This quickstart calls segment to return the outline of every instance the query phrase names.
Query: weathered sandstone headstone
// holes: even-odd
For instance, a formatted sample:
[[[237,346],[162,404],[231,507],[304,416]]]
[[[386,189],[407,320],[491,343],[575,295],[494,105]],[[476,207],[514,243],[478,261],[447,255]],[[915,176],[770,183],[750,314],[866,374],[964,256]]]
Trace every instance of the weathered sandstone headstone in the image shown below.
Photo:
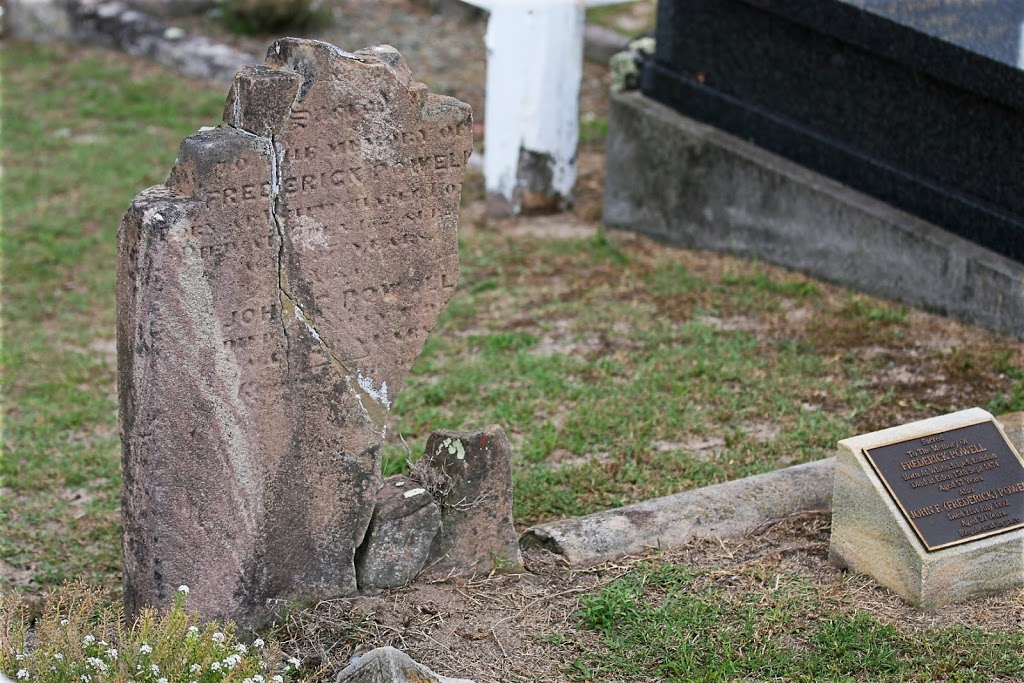
[[[357,550],[356,561],[358,585],[361,592],[365,592],[401,586],[410,583],[424,566],[430,549],[441,524],[440,508],[426,489],[407,477],[396,475],[385,480],[384,485],[378,493],[375,509],[363,545]]]
[[[502,429],[494,424],[476,432],[436,431],[429,437],[423,457],[414,467],[411,476],[430,491],[441,506],[441,526],[434,540],[420,578],[438,578],[486,574],[494,570],[519,569],[522,565],[522,559],[512,519],[512,484],[511,449]]]
[[[377,47],[350,54],[322,42],[286,38],[271,45],[266,64],[238,72],[225,106],[225,124],[185,139],[167,183],[140,193],[126,214],[119,235],[118,298],[119,393],[123,452],[124,577],[127,610],[169,605],[179,584],[190,586],[190,607],[205,615],[257,623],[275,601],[301,601],[355,593],[354,552],[363,540],[382,481],[379,452],[388,411],[439,312],[453,292],[458,273],[456,227],[462,177],[472,144],[470,107],[454,99],[428,94],[392,47]]]

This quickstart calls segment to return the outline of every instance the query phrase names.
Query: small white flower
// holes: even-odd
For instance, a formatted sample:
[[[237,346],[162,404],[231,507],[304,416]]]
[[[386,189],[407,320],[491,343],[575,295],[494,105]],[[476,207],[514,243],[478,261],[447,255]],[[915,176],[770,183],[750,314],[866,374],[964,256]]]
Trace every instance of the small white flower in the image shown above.
[[[236,651],[240,653],[246,653],[248,648],[247,648],[246,644],[240,643],[235,646]]]
[[[194,626],[190,626],[187,630],[188,637],[193,638],[197,637],[199,633],[198,627]]]
[[[25,653],[19,653],[15,655],[15,659],[19,662],[24,660],[27,656],[27,654]]]
[[[28,670],[24,669],[20,669],[16,675],[18,680],[26,680],[29,678],[29,674]]]
[[[58,652],[53,654],[53,659],[58,660],[58,661],[63,660],[63,654]]]
[[[215,661],[210,664],[210,669],[214,671],[219,671],[222,667],[220,662],[219,661]]]
[[[224,633],[218,631],[213,633],[211,637],[214,643],[222,643],[225,641],[225,637]]]
[[[157,683],[169,683],[167,678],[166,677],[162,677],[158,679]]]
[[[98,644],[105,647],[109,644],[104,640],[100,640]]]
[[[67,619],[61,619],[59,623],[60,623],[61,626],[67,626],[69,622]]]
[[[160,670],[159,666],[156,664],[152,664],[150,667],[151,672],[155,674],[159,674]]]
[[[195,663],[190,666],[190,673],[197,673],[201,671],[202,667],[199,663]]]
[[[253,679],[254,683],[265,683],[265,679],[263,675],[259,674],[254,674]]]
[[[271,678],[272,683],[283,683],[284,679],[281,675],[276,675]]]
[[[80,676],[80,680],[84,683],[91,683],[91,678],[89,675],[83,674]]]
[[[113,660],[117,660],[118,656],[118,650],[115,648],[110,648],[106,650],[106,655],[108,656]]]
[[[150,645],[143,643],[145,644],[141,645],[139,650],[141,654],[150,654],[154,651]]]
[[[251,678],[247,678],[243,679],[242,683],[254,683],[253,679]]]
[[[232,669],[239,664],[242,660],[241,656],[237,654],[231,654],[226,657],[223,661],[224,664],[229,670]]]
[[[296,657],[292,657],[287,660],[290,665],[294,666],[297,670],[301,665],[301,660]]]
[[[92,644],[95,643],[95,637],[90,634],[83,637],[83,644],[87,646]]]
[[[87,657],[86,660],[87,664],[105,673],[108,669],[107,664],[103,660],[96,657]]]
[[[185,595],[189,595],[189,588],[188,586],[183,584],[179,586],[177,590],[181,593]]]
[[[257,648],[261,648],[265,646],[265,643],[263,639],[259,638],[257,638],[257,639],[253,641],[252,645]]]

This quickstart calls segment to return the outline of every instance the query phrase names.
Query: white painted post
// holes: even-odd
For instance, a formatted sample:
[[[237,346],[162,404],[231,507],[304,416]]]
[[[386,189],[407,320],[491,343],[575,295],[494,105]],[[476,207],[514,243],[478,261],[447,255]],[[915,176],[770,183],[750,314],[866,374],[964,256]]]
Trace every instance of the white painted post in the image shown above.
[[[582,72],[585,7],[624,1],[620,0],[462,0],[490,11],[485,39],[488,54],[484,146],[484,172],[489,215],[514,215],[526,210],[559,210],[571,205],[576,174],[576,159],[578,144],[579,95]]]

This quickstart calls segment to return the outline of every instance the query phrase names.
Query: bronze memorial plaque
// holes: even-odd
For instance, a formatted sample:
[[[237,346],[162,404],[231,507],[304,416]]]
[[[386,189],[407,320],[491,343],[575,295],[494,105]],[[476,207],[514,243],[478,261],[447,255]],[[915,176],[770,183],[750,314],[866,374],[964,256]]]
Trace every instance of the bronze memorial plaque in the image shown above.
[[[932,551],[1024,527],[1024,463],[992,420],[970,425],[864,450],[868,460],[927,550]]]

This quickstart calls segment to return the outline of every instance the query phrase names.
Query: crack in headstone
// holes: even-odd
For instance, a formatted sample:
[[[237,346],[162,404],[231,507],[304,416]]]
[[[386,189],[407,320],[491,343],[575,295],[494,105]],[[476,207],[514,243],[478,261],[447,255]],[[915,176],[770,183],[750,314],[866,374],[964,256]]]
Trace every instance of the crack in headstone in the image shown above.
[[[457,217],[462,178],[472,146],[472,116],[467,104],[427,93],[392,47],[371,48],[354,57],[319,42],[285,39],[271,46],[266,65],[246,67],[235,78],[225,106],[225,126],[204,130],[184,140],[167,185],[142,192],[132,205],[119,232],[118,317],[119,384],[124,450],[125,596],[130,614],[146,606],[166,607],[180,584],[191,586],[190,606],[206,617],[226,617],[250,625],[271,617],[273,605],[349,595],[358,589],[353,556],[365,537],[381,482],[380,454],[390,407],[458,278]]]

